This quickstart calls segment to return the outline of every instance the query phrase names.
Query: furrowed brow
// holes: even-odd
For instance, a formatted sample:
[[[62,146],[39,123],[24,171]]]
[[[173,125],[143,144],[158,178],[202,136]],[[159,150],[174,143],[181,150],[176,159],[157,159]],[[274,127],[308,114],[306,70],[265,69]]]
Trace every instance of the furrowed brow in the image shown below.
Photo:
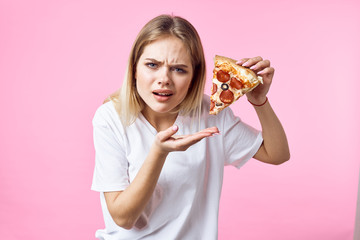
[[[183,68],[189,68],[189,66],[184,64],[173,64],[172,67]]]
[[[147,58],[144,60],[150,61],[156,63],[162,63],[162,62],[152,58]]]
[[[171,64],[172,67],[183,68],[189,68],[189,66],[185,64],[178,64],[174,63],[176,64]],[[152,58],[145,58],[146,61],[150,61],[155,63],[158,64],[163,64],[163,62],[157,60]]]

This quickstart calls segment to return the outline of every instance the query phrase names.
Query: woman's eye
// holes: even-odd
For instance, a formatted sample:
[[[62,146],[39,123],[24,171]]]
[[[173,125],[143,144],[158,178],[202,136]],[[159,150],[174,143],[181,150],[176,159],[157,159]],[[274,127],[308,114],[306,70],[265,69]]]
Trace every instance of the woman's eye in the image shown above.
[[[173,69],[175,72],[182,73],[186,73],[186,71],[184,69],[180,68],[175,68]]]
[[[157,66],[157,64],[153,63],[147,63],[146,65],[151,68],[156,68]]]

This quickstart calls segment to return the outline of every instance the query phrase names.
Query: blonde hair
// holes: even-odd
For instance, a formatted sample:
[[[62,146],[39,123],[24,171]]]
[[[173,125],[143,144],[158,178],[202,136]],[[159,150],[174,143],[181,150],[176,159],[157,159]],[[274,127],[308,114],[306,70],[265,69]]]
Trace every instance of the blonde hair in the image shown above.
[[[195,28],[186,20],[177,16],[161,15],[149,21],[140,31],[132,47],[128,62],[127,69],[122,87],[104,101],[112,100],[119,115],[120,119],[124,126],[128,126],[135,121],[145,104],[139,95],[136,87],[135,72],[138,61],[144,50],[147,45],[165,36],[174,36],[180,39],[189,50],[194,71],[193,77],[187,94],[185,98],[180,104],[178,110],[179,114],[193,116],[197,114],[200,118],[201,106],[205,84],[206,67],[205,62],[204,53],[200,38]]]

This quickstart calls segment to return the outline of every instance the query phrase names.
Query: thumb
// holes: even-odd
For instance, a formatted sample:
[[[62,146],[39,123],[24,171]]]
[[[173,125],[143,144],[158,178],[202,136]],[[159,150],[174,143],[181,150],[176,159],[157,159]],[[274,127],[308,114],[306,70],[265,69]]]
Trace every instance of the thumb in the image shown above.
[[[157,136],[158,134],[158,139],[162,142],[167,140],[168,139],[178,131],[178,126],[176,125],[174,125],[169,128],[165,130],[158,133]]]

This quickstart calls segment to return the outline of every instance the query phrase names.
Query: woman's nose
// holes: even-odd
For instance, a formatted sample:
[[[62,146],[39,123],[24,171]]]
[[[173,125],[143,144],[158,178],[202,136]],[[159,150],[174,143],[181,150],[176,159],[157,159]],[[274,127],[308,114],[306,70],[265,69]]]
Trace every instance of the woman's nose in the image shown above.
[[[165,67],[161,70],[160,75],[158,80],[158,84],[163,85],[170,85],[171,81],[170,70],[166,67]]]

